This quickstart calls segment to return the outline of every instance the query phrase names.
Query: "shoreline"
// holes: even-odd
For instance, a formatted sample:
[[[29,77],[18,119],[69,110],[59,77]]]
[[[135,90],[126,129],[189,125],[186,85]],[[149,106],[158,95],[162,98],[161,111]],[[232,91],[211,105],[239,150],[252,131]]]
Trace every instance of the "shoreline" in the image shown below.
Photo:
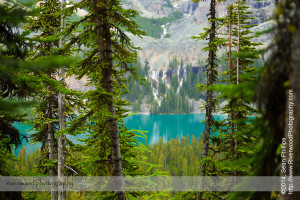
[[[185,115],[200,114],[205,114],[205,112],[200,112],[184,113],[172,113],[164,114],[166,113],[158,114],[145,113],[139,112],[131,112],[127,114],[132,115]],[[212,114],[215,115],[228,116],[228,114],[222,114],[219,112],[215,113]]]

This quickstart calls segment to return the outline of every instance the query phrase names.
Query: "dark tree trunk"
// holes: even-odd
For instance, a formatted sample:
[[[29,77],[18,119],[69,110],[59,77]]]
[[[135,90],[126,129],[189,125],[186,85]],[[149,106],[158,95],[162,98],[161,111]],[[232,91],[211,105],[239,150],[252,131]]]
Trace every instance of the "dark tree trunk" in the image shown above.
[[[240,31],[241,27],[240,18],[240,11],[239,7],[240,5],[240,1],[238,1],[238,12],[237,10],[238,14],[238,31],[237,46],[237,54],[240,53]],[[237,84],[239,84],[239,75],[240,69],[239,56],[238,54],[237,61]]]
[[[296,31],[293,35],[292,52],[292,71],[290,75],[290,79],[291,87],[293,91],[294,95],[293,103],[294,103],[294,135],[294,146],[295,151],[294,168],[294,176],[300,176],[300,148],[296,148],[300,146],[300,107],[299,109],[300,103],[300,3],[299,1],[295,1],[296,7],[296,12],[294,20],[295,20]],[[297,199],[300,199],[300,195],[299,198]]]
[[[48,127],[48,136],[49,160],[54,161],[55,159],[54,141],[55,137],[51,122],[50,124],[49,122]],[[49,109],[48,113],[48,117],[49,119],[53,119],[52,108],[53,100],[52,102],[51,95],[48,99],[48,109]],[[50,167],[50,177],[52,182],[53,182],[56,175],[54,167]],[[51,200],[56,200],[57,198],[57,191],[51,191]]]
[[[289,31],[290,11],[287,4],[281,1],[278,1],[277,8],[282,9],[283,13],[277,13],[275,17],[277,24],[277,32],[275,36],[276,45],[276,49],[265,64],[266,71],[260,78],[260,82],[257,88],[257,92],[256,97],[260,108],[264,107],[265,111],[263,116],[263,120],[268,121],[268,128],[270,129],[261,135],[265,137],[263,147],[268,150],[265,154],[264,159],[261,160],[260,167],[256,174],[259,176],[270,176],[279,175],[280,171],[278,168],[279,164],[280,166],[281,158],[278,154],[278,148],[282,143],[283,138],[285,137],[286,127],[287,126],[286,119],[288,91],[285,83],[289,81],[288,72],[290,67],[292,51],[291,47],[293,43],[290,30]],[[271,192],[256,192],[252,197],[252,199],[271,199]],[[283,199],[290,198],[291,196],[282,195]]]
[[[229,55],[228,53],[229,61],[229,81],[231,84],[232,74],[233,67],[232,56],[232,48],[231,50],[232,44],[232,11],[233,7],[230,7],[229,10],[229,40],[230,38],[229,45]],[[234,156],[234,152],[235,142],[233,138],[234,132],[234,124],[233,122],[234,118],[234,114],[232,106],[233,103],[231,99],[230,106],[231,111],[230,113],[230,117],[232,121],[230,123],[230,132],[231,144],[230,142],[231,148],[231,154],[232,158]]]
[[[290,158],[288,153],[288,159],[292,160],[293,164],[293,173],[292,171],[293,176],[299,176],[300,174],[300,123],[300,72],[300,11],[300,1],[294,1],[296,5],[295,10],[295,15],[293,19],[292,25],[296,28],[295,32],[292,32],[291,55],[291,66],[289,71],[290,89],[287,96],[286,114],[285,119],[286,119],[285,128],[285,137],[287,141],[287,152],[289,152],[291,143],[293,151],[293,156]],[[284,200],[296,200],[300,199],[300,192],[293,191],[293,194],[288,194],[284,196]],[[290,121],[290,111],[293,115],[293,123],[289,127]],[[289,137],[290,133],[289,134],[290,128],[292,128],[292,137]]]
[[[58,144],[58,179],[61,181],[65,180],[64,179],[64,170],[66,153],[66,149],[65,145],[66,135],[64,132],[60,137],[59,135]],[[65,117],[64,113],[65,109],[64,100],[65,99],[64,94],[59,93],[61,94],[58,95],[59,111],[59,129],[62,130],[65,128]],[[65,200],[66,198],[66,191],[61,191],[59,192],[58,193],[58,199],[61,200]]]
[[[210,13],[211,25],[209,43],[210,47],[209,54],[208,62],[209,61],[207,68],[207,87],[211,86],[214,82],[214,70],[215,62],[214,64],[216,54],[215,52],[215,48],[213,42],[215,38],[216,32],[216,24],[214,20],[216,19],[216,12],[215,8],[216,2],[215,0],[211,0],[210,9]],[[201,155],[201,160],[205,158],[208,154],[210,137],[211,126],[214,119],[213,118],[213,111],[214,107],[213,96],[213,91],[209,90],[207,90],[206,95],[206,116],[203,143]],[[200,176],[205,176],[205,168],[206,168],[205,164],[201,163],[200,168]],[[198,192],[197,195],[197,199],[202,199],[202,192]]]
[[[112,45],[110,29],[107,8],[105,3],[102,8],[96,8],[95,10],[98,15],[96,18],[97,28],[98,43],[99,59],[99,65],[102,65],[101,69],[102,77],[101,83],[103,87],[108,94],[105,98],[106,100],[107,111],[109,112],[110,116],[108,119],[109,128],[110,132],[111,148],[112,159],[113,171],[113,176],[117,176],[119,181],[120,181],[118,185],[119,189],[116,193],[117,200],[122,200],[126,199],[123,176],[122,161],[121,156],[119,136],[118,123],[116,115],[116,110],[114,101],[113,88],[113,66]]]
[[[58,143],[58,179],[61,181],[65,180],[64,179],[64,171],[66,152],[65,142],[66,138],[66,134],[64,132],[63,134],[59,136]],[[65,116],[64,111],[65,113],[65,107],[64,103],[65,99],[65,95],[63,93],[59,93],[58,97],[58,101],[59,121],[59,129],[62,130],[65,128]],[[65,200],[66,198],[66,192],[64,187],[61,187],[60,190],[63,190],[58,192],[58,200]],[[59,70],[59,82],[60,80],[63,84],[64,83],[65,75],[65,70],[62,66]],[[64,29],[66,25],[66,21],[65,18],[61,18],[61,28]],[[66,0],[62,0],[61,3],[61,8],[64,9],[65,7]],[[60,42],[59,46],[61,49],[64,44],[64,42],[62,38]]]

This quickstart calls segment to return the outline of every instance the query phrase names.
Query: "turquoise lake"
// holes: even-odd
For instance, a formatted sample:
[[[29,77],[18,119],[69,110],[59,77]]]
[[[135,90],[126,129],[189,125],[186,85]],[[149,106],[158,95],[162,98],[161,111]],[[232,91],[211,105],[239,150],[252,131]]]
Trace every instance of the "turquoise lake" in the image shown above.
[[[181,137],[189,135],[190,136],[194,136],[198,139],[201,133],[203,133],[205,124],[201,122],[205,120],[205,114],[193,114],[171,115],[154,115],[138,114],[127,117],[124,121],[129,129],[147,131],[147,143],[152,144],[158,141],[160,137],[166,142],[177,137],[181,138]],[[15,127],[19,129],[21,133],[29,136],[32,132],[26,132],[31,128],[28,126],[20,123],[16,123]],[[23,144],[26,148],[26,153],[31,152],[35,149],[40,147],[40,144],[31,144],[23,140]],[[75,143],[77,138],[83,138],[84,135],[75,136],[67,136]],[[215,120],[222,120],[227,116],[223,115],[214,115]],[[138,139],[140,142],[144,143],[144,139]],[[20,147],[15,151],[17,152]]]
[[[194,135],[197,139],[201,136],[199,135],[204,132],[205,124],[201,122],[205,120],[205,114],[193,114],[171,115],[152,115],[139,114],[135,115],[131,115],[124,120],[128,128],[133,129],[139,129],[144,131],[148,131],[147,134],[147,143],[152,144],[158,141],[160,137],[166,142],[177,137],[181,138],[181,137],[189,135],[190,136]],[[223,120],[225,117],[225,115],[214,115],[215,120]]]

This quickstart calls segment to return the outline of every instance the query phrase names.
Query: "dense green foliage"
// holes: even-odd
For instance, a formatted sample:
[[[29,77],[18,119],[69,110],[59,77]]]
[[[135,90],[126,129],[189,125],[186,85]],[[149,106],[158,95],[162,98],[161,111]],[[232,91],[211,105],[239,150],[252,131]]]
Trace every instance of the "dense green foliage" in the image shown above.
[[[52,70],[62,64],[66,65],[70,63],[71,60],[63,60],[57,57],[51,57],[44,59],[39,59],[28,61],[26,61],[32,41],[28,36],[29,31],[21,32],[20,27],[28,22],[28,17],[29,15],[33,16],[34,12],[28,9],[22,5],[17,3],[8,4],[8,7],[5,3],[0,5],[1,14],[0,29],[1,41],[0,39],[1,81],[1,95],[0,99],[1,115],[0,144],[1,148],[0,155],[0,172],[1,176],[20,175],[20,171],[14,170],[10,167],[10,161],[15,160],[11,150],[18,147],[24,140],[27,141],[27,138],[18,131],[13,125],[16,122],[26,121],[25,120],[26,113],[23,112],[29,110],[24,108],[31,103],[23,100],[32,100],[32,97],[45,89],[45,85],[42,84],[45,80],[37,74],[44,73],[48,70]],[[0,197],[2,199],[22,199],[20,192],[1,192]],[[23,110],[19,109],[22,104],[23,106]]]
[[[238,93],[233,96],[225,91],[231,91],[235,90],[234,87],[239,87],[239,84],[246,84],[254,80],[255,75],[253,72],[255,69],[254,63],[258,56],[254,51],[259,44],[251,41],[251,39],[255,37],[251,32],[249,28],[254,26],[250,24],[251,12],[247,11],[248,7],[245,6],[245,2],[238,2],[237,6],[231,6],[227,7],[228,13],[223,22],[224,26],[230,26],[231,34],[228,41],[223,41],[230,44],[232,49],[231,51],[228,60],[230,62],[228,71],[223,71],[223,82],[230,83],[226,86],[223,85],[223,87],[220,91],[224,93],[219,97],[228,102],[226,104],[222,109],[222,112],[228,114],[228,119],[221,121],[219,125],[223,129],[220,129],[221,136],[211,139],[215,142],[219,144],[217,151],[224,152],[226,161],[249,157],[254,153],[253,149],[248,149],[249,145],[255,141],[255,136],[250,132],[253,128],[251,121],[249,124],[249,117],[254,114],[257,114],[257,110],[250,104],[253,102],[253,96],[240,93]],[[226,170],[222,170],[225,174],[244,175],[247,171],[249,164],[245,162],[241,165],[230,170],[227,166]],[[239,52],[236,51],[239,47]],[[236,75],[238,71],[239,76]]]
[[[64,54],[72,53],[75,50],[79,50],[83,44],[89,51],[82,50],[86,55],[83,59],[71,68],[70,74],[75,74],[79,80],[84,76],[88,76],[88,82],[94,89],[88,91],[80,97],[84,103],[78,110],[77,118],[67,126],[68,133],[75,135],[82,132],[87,132],[87,138],[82,140],[83,144],[70,147],[71,154],[83,153],[75,160],[70,160],[70,165],[79,175],[88,176],[106,176],[141,175],[145,172],[140,171],[136,159],[142,150],[136,146],[137,141],[134,137],[137,133],[127,129],[123,122],[123,118],[127,116],[128,110],[124,107],[130,104],[122,99],[121,95],[128,92],[126,85],[128,76],[142,83],[144,78],[137,74],[138,70],[135,66],[126,63],[133,63],[136,59],[136,54],[135,49],[125,31],[129,32],[135,35],[140,36],[145,33],[139,29],[138,24],[132,20],[137,14],[136,10],[122,8],[120,0],[101,2],[82,1],[61,11],[64,16],[70,16],[77,8],[85,8],[89,13],[79,21],[69,23],[66,28],[62,33],[63,38],[68,38],[63,48]],[[116,191],[114,192],[87,192],[83,194],[87,197],[92,196],[96,196],[101,199],[125,199],[125,191]],[[126,196],[134,198],[142,194],[133,192],[126,192]],[[82,30],[77,32],[78,25],[82,25]]]
[[[198,166],[200,161],[201,149],[202,143],[201,145],[201,140],[197,140],[193,135],[191,139],[188,135],[187,137],[177,138],[170,141],[164,142],[161,137],[158,142],[152,145],[147,145],[150,151],[145,151],[141,156],[145,161],[151,163],[154,167],[147,173],[154,173],[157,169],[164,172],[168,175],[173,176],[196,176],[199,174],[199,170]]]
[[[19,109],[21,105],[26,106],[30,105],[30,102],[24,100],[37,93],[43,90],[45,88],[40,84],[44,81],[39,77],[29,72],[44,71],[48,69],[52,69],[58,65],[65,63],[60,59],[53,60],[53,58],[49,59],[40,59],[33,62],[26,62],[25,59],[28,53],[29,47],[28,37],[27,36],[28,32],[21,33],[18,28],[19,28],[20,24],[25,23],[27,19],[26,16],[33,13],[28,11],[19,5],[8,7],[0,5],[1,15],[0,28],[1,32],[0,49],[1,71],[0,79],[1,89],[1,95],[0,99],[1,109],[1,137],[1,154],[3,154],[2,158],[12,158],[9,156],[12,147],[19,147],[24,136],[20,135],[19,131],[13,127],[13,123],[23,121],[26,114]],[[2,175],[10,174],[9,169],[6,165],[6,161],[2,160],[0,170]]]
[[[211,137],[212,146],[211,148],[216,152],[209,156],[206,169],[210,175],[247,175],[250,164],[245,159],[252,156],[255,151],[255,149],[248,147],[256,142],[256,136],[253,132],[253,124],[252,120],[249,120],[249,116],[256,114],[256,110],[251,104],[254,100],[253,94],[246,94],[242,92],[244,87],[248,87],[249,82],[254,80],[255,73],[252,72],[255,70],[254,63],[258,56],[257,54],[253,52],[258,44],[251,41],[250,39],[256,36],[248,36],[252,33],[249,30],[250,25],[249,16],[251,13],[247,11],[247,8],[243,3],[235,7],[229,6],[228,9],[228,15],[222,19],[218,19],[220,24],[219,28],[223,26],[231,26],[226,34],[229,35],[229,39],[225,40],[219,39],[220,44],[224,45],[229,44],[231,48],[228,53],[227,61],[229,62],[228,69],[222,71],[220,82],[226,84],[214,85],[207,89],[213,90],[221,93],[218,99],[226,103],[221,110],[223,113],[227,114],[228,118],[222,121],[216,121],[215,126],[220,134]],[[213,157],[222,155],[218,160]],[[236,166],[230,165],[229,162],[234,162]],[[240,18],[240,26],[238,23],[238,13]],[[237,53],[237,47],[239,44],[239,53]],[[238,64],[239,68],[237,68],[237,59],[239,59]],[[243,160],[242,162],[238,162],[239,158]],[[238,25],[239,27],[240,35],[238,32]],[[239,76],[236,75],[238,70]],[[239,43],[237,41],[239,37]]]
[[[145,147],[140,148],[132,146],[130,147],[135,149],[133,150],[138,152],[138,164],[140,172],[148,172],[144,175],[163,174],[173,176],[196,176],[199,174],[199,170],[198,166],[200,161],[201,148],[202,144],[201,140],[197,140],[193,135],[191,139],[188,135],[187,137],[177,138],[167,142],[165,144],[160,137],[159,142],[152,145],[146,145],[146,151],[141,151],[141,149],[145,149]],[[12,162],[13,169],[18,171],[23,174],[31,175],[36,174],[39,169],[39,165],[41,153],[39,149],[34,150],[32,153],[26,153],[25,147],[24,147],[18,151],[18,161]],[[92,164],[84,161],[81,156],[86,156],[85,152],[77,151],[72,153],[72,157],[78,162],[84,162],[88,167]],[[89,196],[80,195],[80,193],[68,192],[67,194],[69,197],[86,199]],[[159,199],[168,199],[175,197],[176,193],[166,193],[165,191],[164,195],[159,197]],[[86,167],[88,174],[92,171],[99,172],[103,170]],[[32,195],[37,197],[38,199],[42,196],[47,196],[46,194],[40,193],[33,193]],[[106,168],[106,164],[104,163],[100,166]],[[134,166],[130,167],[134,169]],[[147,198],[145,195],[143,198]]]

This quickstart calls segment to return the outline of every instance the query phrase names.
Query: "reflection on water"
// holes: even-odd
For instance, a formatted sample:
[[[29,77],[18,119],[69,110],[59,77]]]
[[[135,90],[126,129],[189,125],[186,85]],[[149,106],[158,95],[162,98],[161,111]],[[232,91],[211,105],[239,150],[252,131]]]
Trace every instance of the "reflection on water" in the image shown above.
[[[128,128],[133,129],[140,129],[144,131],[148,131],[147,136],[147,143],[152,144],[158,141],[160,137],[165,141],[167,141],[173,138],[179,137],[179,139],[189,134],[190,136],[193,135],[197,138],[199,138],[201,133],[203,132],[205,127],[204,123],[201,122],[205,120],[205,114],[196,114],[174,115],[148,115],[138,114],[136,115],[132,115],[124,120]],[[215,115],[215,120],[222,120],[226,117],[223,115]],[[139,140],[143,143],[144,141]]]
[[[126,118],[124,121],[129,129],[147,131],[147,143],[152,144],[158,141],[160,137],[165,141],[167,141],[178,136],[179,139],[187,135],[194,136],[198,139],[203,132],[205,127],[205,123],[200,123],[205,120],[205,114],[195,114],[173,115],[155,115],[135,114],[137,115],[132,115]],[[30,131],[30,126],[25,125],[17,122],[14,126],[19,129],[21,133],[25,135],[29,135],[34,132]],[[35,149],[41,146],[40,142],[33,145],[23,140],[23,144],[26,148],[27,153],[31,152]],[[84,139],[84,134],[76,136],[66,136],[75,143],[79,143],[76,139]],[[223,115],[214,115],[215,120],[222,120],[226,117]],[[139,141],[143,143],[146,142],[142,139],[138,138]],[[17,152],[22,147],[20,147],[15,151]]]

